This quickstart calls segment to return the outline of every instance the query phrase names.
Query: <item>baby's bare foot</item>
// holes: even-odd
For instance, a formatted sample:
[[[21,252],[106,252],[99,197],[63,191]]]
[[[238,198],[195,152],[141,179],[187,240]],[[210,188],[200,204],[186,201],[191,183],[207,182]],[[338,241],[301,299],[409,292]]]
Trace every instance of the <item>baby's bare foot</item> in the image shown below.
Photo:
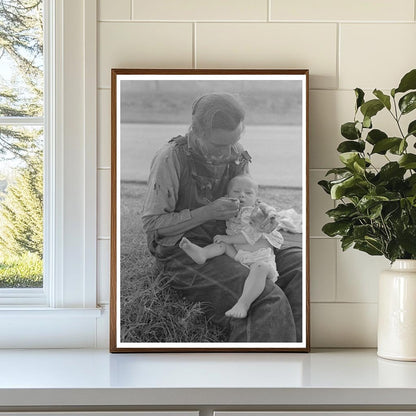
[[[226,312],[225,311],[225,315],[230,317],[242,319],[247,317],[247,314],[249,307],[242,302],[236,302],[238,303],[231,308],[231,309]]]
[[[188,238],[183,237],[179,244],[179,246],[182,250],[198,264],[204,264],[206,261],[206,257],[202,248],[193,243],[187,239]]]

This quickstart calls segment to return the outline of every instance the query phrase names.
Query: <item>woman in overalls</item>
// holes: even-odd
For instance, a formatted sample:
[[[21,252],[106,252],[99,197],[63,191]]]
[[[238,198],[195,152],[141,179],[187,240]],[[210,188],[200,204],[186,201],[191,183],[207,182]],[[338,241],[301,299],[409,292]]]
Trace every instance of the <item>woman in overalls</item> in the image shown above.
[[[279,250],[276,254],[276,264],[280,276],[277,285],[268,280],[265,290],[253,304],[246,319],[230,319],[223,314],[233,306],[241,294],[249,269],[225,255],[214,258],[201,265],[195,264],[178,245],[183,236],[200,246],[211,244],[214,236],[225,234],[225,221],[238,213],[238,203],[224,197],[228,181],[235,176],[247,172],[251,158],[238,142],[244,127],[244,110],[241,105],[231,94],[215,93],[202,96],[194,102],[192,109],[192,123],[187,134],[173,138],[156,154],[152,162],[143,214],[143,225],[147,236],[149,249],[165,272],[171,277],[171,285],[192,302],[202,302],[206,309],[206,313],[216,324],[230,329],[229,342],[302,342],[302,254],[300,248],[290,248]],[[272,220],[265,223],[265,233],[273,230],[276,226]]]

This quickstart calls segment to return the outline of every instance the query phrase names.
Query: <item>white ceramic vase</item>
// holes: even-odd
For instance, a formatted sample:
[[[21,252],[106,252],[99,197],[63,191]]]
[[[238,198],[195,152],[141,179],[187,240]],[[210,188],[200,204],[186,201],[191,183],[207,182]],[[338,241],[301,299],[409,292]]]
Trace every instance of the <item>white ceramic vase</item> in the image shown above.
[[[388,359],[406,361],[416,361],[416,260],[397,260],[392,264],[390,269],[382,272],[379,279],[378,325],[378,356]]]

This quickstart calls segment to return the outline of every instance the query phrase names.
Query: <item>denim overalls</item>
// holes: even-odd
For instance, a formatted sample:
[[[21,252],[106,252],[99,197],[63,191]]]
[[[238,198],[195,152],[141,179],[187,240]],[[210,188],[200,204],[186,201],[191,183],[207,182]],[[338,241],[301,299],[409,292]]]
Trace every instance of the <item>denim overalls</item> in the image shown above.
[[[237,319],[225,317],[224,313],[234,305],[242,293],[244,283],[248,273],[248,269],[229,257],[224,255],[211,259],[201,266],[197,264],[176,245],[168,247],[155,244],[150,247],[160,266],[171,279],[171,285],[192,302],[201,302],[205,309],[207,316],[219,325],[230,329],[229,342],[296,342],[296,326],[298,326],[298,342],[301,335],[301,277],[299,250],[287,252],[286,256],[277,255],[283,260],[279,269],[280,279],[292,295],[286,296],[282,289],[268,279],[265,290],[251,306],[247,319]],[[225,195],[228,182],[233,177],[244,172],[245,166],[250,158],[247,152],[235,155],[222,164],[209,163],[190,148],[186,137],[179,136],[171,140],[179,159],[181,167],[180,184],[176,208],[177,212],[187,208],[193,210]],[[218,234],[225,234],[225,221],[211,220],[186,232],[184,237],[201,246],[211,244],[214,236]],[[297,312],[292,311],[294,304]],[[293,298],[292,308],[289,302]]]

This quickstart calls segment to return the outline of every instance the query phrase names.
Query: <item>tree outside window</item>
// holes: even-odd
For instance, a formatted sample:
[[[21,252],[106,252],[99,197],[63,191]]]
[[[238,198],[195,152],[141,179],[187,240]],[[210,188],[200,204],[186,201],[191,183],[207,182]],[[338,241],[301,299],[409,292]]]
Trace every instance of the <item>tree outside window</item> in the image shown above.
[[[43,5],[42,0],[0,0],[0,288],[34,288],[43,286],[43,190],[44,102]]]

